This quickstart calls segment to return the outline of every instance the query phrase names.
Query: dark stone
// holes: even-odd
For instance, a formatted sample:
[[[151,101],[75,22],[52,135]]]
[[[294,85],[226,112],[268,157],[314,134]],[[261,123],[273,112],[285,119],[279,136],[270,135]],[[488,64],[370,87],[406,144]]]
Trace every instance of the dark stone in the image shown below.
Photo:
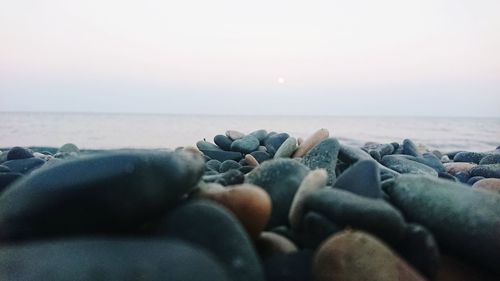
[[[402,210],[408,220],[412,222],[416,222],[426,227],[432,232],[440,247],[453,254],[473,262],[498,274],[500,270],[498,266],[500,259],[500,245],[498,238],[500,210],[500,196],[495,196],[491,193],[477,190],[463,184],[430,177],[410,175],[402,175],[396,179],[394,184],[384,190],[389,194],[392,203]]]
[[[470,178],[470,174],[467,172],[460,172],[456,173],[454,177],[457,179],[458,179],[458,181],[463,183],[467,183],[468,179]]]
[[[394,146],[390,144],[369,143],[366,143],[363,147],[363,149],[369,153],[376,161],[380,161],[383,156],[392,154],[394,151]]]
[[[472,186],[474,183],[482,179],[484,179],[484,177],[480,176],[473,176],[475,177],[470,177],[467,182],[467,184]]]
[[[251,166],[243,166],[239,168],[239,171],[243,173],[244,174],[246,174],[250,172],[255,168]]]
[[[411,223],[407,225],[403,240],[398,245],[397,250],[400,255],[416,269],[431,280],[434,280],[439,268],[440,260],[440,254],[438,246],[431,232],[421,225]]]
[[[281,255],[277,255],[269,258],[264,261],[264,268],[266,275],[266,280],[271,281],[313,281],[312,265],[314,256],[312,251],[308,250],[302,250],[300,251]]]
[[[2,165],[0,165],[0,173],[4,173],[11,172],[11,169],[9,167]]]
[[[241,159],[237,162],[242,166],[248,166],[248,164],[244,158],[242,159]]]
[[[257,160],[257,162],[261,163],[265,161],[270,159],[271,157],[267,152],[259,151],[255,151],[250,154]]]
[[[340,145],[336,139],[328,138],[323,140],[316,145],[302,158],[301,162],[306,166],[312,170],[319,169],[324,169],[327,171],[328,177],[327,185],[332,185],[336,178],[335,169],[337,161]]]
[[[250,134],[258,139],[260,143],[264,143],[263,142],[266,138],[268,134],[266,130],[262,129],[258,130],[257,130],[251,133]]]
[[[96,281],[100,280],[113,281],[131,280],[170,281],[203,281],[207,280],[216,281],[224,281],[229,280],[227,273],[222,266],[210,253],[183,242],[169,239],[161,240],[119,239],[114,240],[106,239],[81,240],[66,240],[50,241],[4,246],[0,252],[0,269],[2,280],[35,280],[68,281],[72,280],[85,281]]]
[[[233,141],[230,138],[225,135],[217,135],[214,137],[214,141],[217,146],[226,151],[230,151],[230,148]]]
[[[471,152],[460,152],[456,154],[453,159],[454,162],[466,162],[479,164],[479,163],[484,156],[485,158],[486,154],[485,153]]]
[[[250,153],[258,149],[260,143],[258,139],[256,137],[249,135],[246,136],[240,139],[238,139],[232,142],[231,146],[231,150],[234,151],[240,152],[245,154]]]
[[[381,164],[393,170],[403,174],[409,173],[413,174],[438,176],[438,173],[434,169],[424,164],[419,163],[406,158],[408,156],[402,155],[387,155],[382,158]]]
[[[0,197],[0,241],[13,240],[36,239],[48,237],[102,233],[112,233],[125,230],[136,229],[139,224],[165,211],[176,203],[182,196],[193,188],[200,178],[204,169],[204,164],[200,158],[193,154],[180,152],[144,151],[126,151],[98,154],[73,160],[66,160],[41,169],[13,183]]]
[[[403,142],[403,146],[402,144],[403,149],[402,153],[406,155],[412,155],[410,156],[420,157],[422,156],[418,150],[417,146],[409,139],[405,139]]]
[[[219,172],[220,166],[221,166],[221,162],[217,160],[213,159],[206,162],[205,165],[208,169]]]
[[[450,159],[454,159],[455,155],[461,152],[465,152],[463,151],[454,151],[450,152],[446,153],[446,154]]]
[[[266,161],[247,176],[245,182],[257,185],[265,190],[270,195],[273,207],[271,217],[267,227],[270,228],[281,225],[288,225],[288,215],[291,204],[295,194],[303,179],[309,171],[307,167],[297,161],[290,159],[276,159],[274,160]]]
[[[480,165],[493,164],[500,164],[500,154],[489,154],[482,158],[480,162],[479,163]]]
[[[229,170],[234,169],[238,169],[242,167],[239,163],[233,160],[227,160],[223,162],[222,162],[221,166],[220,164],[219,172],[223,173]]]
[[[333,187],[345,190],[361,196],[372,198],[382,198],[381,189],[381,182],[379,169],[375,161],[371,160],[363,160],[357,162],[341,174],[335,182]]]
[[[456,182],[460,182],[458,178],[457,178],[451,174],[446,172],[440,172],[439,174],[438,172],[438,177],[442,179],[448,180]]]
[[[0,173],[0,193],[4,191],[8,186],[16,180],[22,177],[22,174],[18,173],[8,172],[4,173]]]
[[[14,147],[10,149],[7,154],[7,160],[11,160],[24,159],[31,158],[33,157],[33,153],[29,150],[25,148],[21,147]]]
[[[352,146],[346,145],[340,145],[339,155],[338,156],[339,160],[347,164],[353,164],[361,160],[373,160],[373,158],[366,152],[360,148]],[[381,173],[381,177],[384,173],[391,177],[395,177],[400,174],[393,170],[388,168],[377,162]]]
[[[28,148],[34,152],[37,152],[48,155],[53,155],[57,153],[58,149],[59,148],[51,147],[36,146],[32,146]]]
[[[9,168],[12,172],[24,174],[27,174],[40,167],[45,163],[45,161],[39,158],[33,157],[32,158],[18,159],[14,160],[10,160],[3,163],[1,164]]]
[[[444,156],[443,155],[439,150],[434,150],[430,152],[439,159],[440,159]],[[425,156],[425,153],[424,154]]]
[[[485,165],[479,165],[475,167],[470,170],[470,175],[473,176],[482,176],[486,178],[500,178],[500,164],[489,164]]]
[[[446,170],[440,159],[435,154],[431,153],[424,153],[422,157],[423,158],[415,158],[414,162],[415,161],[424,164],[432,168],[437,172],[445,172]]]
[[[304,201],[304,214],[310,211],[318,212],[340,227],[350,227],[362,230],[367,231],[379,237],[388,243],[394,243],[400,240],[403,236],[405,229],[405,222],[398,210],[382,200],[368,198],[356,195],[350,192],[333,188],[335,189],[326,189],[309,194]]]
[[[391,142],[393,143],[389,143],[394,147],[394,150],[392,151],[396,151],[398,148],[399,150],[400,144],[396,142]]]
[[[211,182],[218,183],[224,186],[239,184],[243,183],[245,178],[243,173],[241,171],[232,169],[233,170],[229,170],[224,173],[217,174],[215,175],[203,176],[203,181],[207,182]]]
[[[241,153],[237,152],[228,151],[216,150],[201,150],[202,153],[207,156],[211,159],[214,159],[219,161],[222,162],[226,160],[232,160],[239,161],[243,156]]]
[[[305,248],[314,250],[318,248],[321,243],[330,236],[342,230],[344,228],[337,225],[321,214],[313,211],[308,211],[303,217],[300,228],[302,236],[301,237],[301,245]]]
[[[196,200],[172,210],[161,222],[154,234],[166,237],[170,237],[184,240],[207,250],[217,257],[225,267],[231,280],[250,281],[255,281],[264,280],[264,275],[259,260],[252,243],[248,235],[243,227],[233,214],[226,209],[217,204],[210,201]]]
[[[289,134],[285,133],[281,133],[279,134],[274,134],[270,136],[269,136],[264,140],[264,144],[267,150],[267,151],[270,155],[274,155],[275,153],[281,145],[289,136]]]
[[[205,141],[198,141],[196,144],[197,148],[201,151],[208,150],[220,150],[220,148],[216,145],[212,143]]]

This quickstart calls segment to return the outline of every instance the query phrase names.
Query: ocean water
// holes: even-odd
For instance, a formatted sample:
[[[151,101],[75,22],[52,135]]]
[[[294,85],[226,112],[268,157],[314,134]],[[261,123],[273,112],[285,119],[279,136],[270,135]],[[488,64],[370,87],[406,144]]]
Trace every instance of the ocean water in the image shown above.
[[[270,131],[286,132],[295,137],[306,137],[320,128],[328,128],[331,136],[339,139],[341,143],[360,145],[369,141],[382,143],[399,142],[406,138],[444,152],[456,150],[483,151],[493,150],[500,145],[500,118],[472,118],[386,117],[286,116],[208,116],[186,115],[138,114],[32,113],[5,113],[0,113],[0,147],[23,146],[51,146],[58,147],[65,143],[70,142],[77,144],[80,148],[97,149],[122,148],[174,148],[180,146],[193,145],[199,140],[205,139],[211,141],[216,134],[222,134],[229,129],[235,129],[247,133],[260,128]]]

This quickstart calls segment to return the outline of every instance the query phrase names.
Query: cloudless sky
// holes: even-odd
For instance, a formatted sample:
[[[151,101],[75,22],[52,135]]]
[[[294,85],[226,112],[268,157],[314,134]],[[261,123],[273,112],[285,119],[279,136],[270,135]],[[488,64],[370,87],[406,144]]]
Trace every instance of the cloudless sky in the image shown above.
[[[376,115],[475,116],[500,116],[500,0],[423,0],[285,1],[185,0],[181,1],[73,0],[0,0],[0,111],[59,111],[224,114]]]

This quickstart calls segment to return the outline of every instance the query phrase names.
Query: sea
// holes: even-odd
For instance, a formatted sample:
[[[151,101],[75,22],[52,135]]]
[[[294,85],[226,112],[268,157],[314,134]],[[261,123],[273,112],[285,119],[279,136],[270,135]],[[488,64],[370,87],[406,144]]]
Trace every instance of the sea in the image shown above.
[[[265,129],[270,132],[285,132],[295,137],[305,138],[320,128],[328,129],[331,137],[335,137],[342,143],[360,146],[367,142],[387,143],[392,142],[402,142],[406,137],[419,144],[423,144],[430,148],[446,152],[461,150],[482,152],[494,150],[500,143],[500,118],[463,118],[427,117],[384,117],[300,116],[236,116],[194,115],[79,113],[0,112],[0,149],[15,146],[43,146],[58,147],[66,143],[71,142],[84,149],[145,148],[174,148],[182,146],[194,146],[198,140],[213,141],[213,137],[218,134],[223,134],[230,129],[248,133],[258,129]]]

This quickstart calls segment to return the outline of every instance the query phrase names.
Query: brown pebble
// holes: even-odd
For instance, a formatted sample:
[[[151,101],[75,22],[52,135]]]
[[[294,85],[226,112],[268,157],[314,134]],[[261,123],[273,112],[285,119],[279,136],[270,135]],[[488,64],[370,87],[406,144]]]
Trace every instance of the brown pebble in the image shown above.
[[[314,133],[308,138],[301,143],[300,144],[297,149],[294,153],[292,157],[294,158],[298,157],[302,157],[317,144],[323,140],[329,137],[329,132],[327,129],[323,128]]]
[[[250,154],[246,154],[245,156],[245,160],[248,165],[252,167],[256,167],[260,165],[259,164],[257,160]]]
[[[242,184],[229,187],[219,192],[208,192],[200,194],[200,197],[212,200],[224,206],[234,214],[242,224],[253,239],[257,239],[262,231],[263,231],[269,220],[271,212],[271,200],[268,194],[264,190],[257,186],[249,184]]]
[[[370,234],[364,232],[347,230],[334,235],[327,239],[320,247],[315,256],[313,264],[313,273],[316,277],[315,281],[356,281],[360,280],[383,281],[421,281],[426,280],[421,276],[402,259],[395,254],[382,242]]]
[[[285,254],[297,251],[297,246],[291,241],[287,238],[281,235],[277,234],[273,232],[269,232],[264,231],[260,235],[256,241],[256,246],[260,256],[264,259],[273,255],[278,254]]]
[[[468,172],[478,164],[463,162],[451,162],[449,163],[445,163],[443,164],[447,172],[453,175],[455,175],[460,172]]]
[[[497,192],[495,193],[500,193],[500,179],[498,178],[486,178],[478,181],[473,184],[473,187],[476,188],[484,189],[490,191]]]

